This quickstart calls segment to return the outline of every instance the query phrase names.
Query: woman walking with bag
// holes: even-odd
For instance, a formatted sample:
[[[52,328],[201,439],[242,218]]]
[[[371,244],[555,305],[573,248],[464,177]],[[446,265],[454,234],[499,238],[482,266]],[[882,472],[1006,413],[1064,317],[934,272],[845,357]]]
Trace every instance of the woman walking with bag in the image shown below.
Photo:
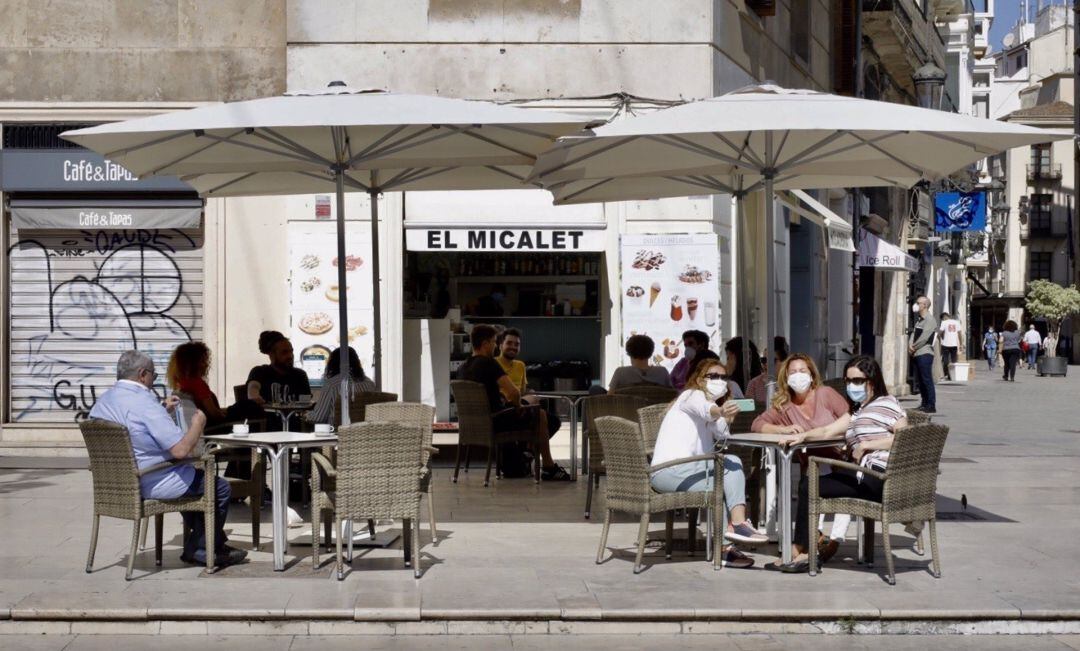
[[[1012,320],[1007,320],[1004,325],[1000,340],[1000,347],[1004,363],[1003,379],[1007,381],[1015,381],[1016,368],[1021,356],[1021,349],[1022,335],[1018,331],[1018,327],[1016,322]]]

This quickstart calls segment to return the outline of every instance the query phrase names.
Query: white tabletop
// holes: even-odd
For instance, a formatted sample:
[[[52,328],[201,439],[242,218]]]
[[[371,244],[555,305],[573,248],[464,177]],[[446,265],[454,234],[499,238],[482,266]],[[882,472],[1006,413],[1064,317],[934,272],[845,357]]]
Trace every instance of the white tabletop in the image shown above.
[[[338,441],[337,434],[323,435],[318,435],[312,432],[298,432],[272,431],[270,432],[256,432],[240,436],[234,434],[214,435],[205,436],[205,440],[222,444],[238,446],[256,446],[260,445],[285,446],[335,445]]]
[[[778,440],[781,435],[777,434],[759,433],[731,433],[727,439],[727,442],[735,444],[745,444],[763,446],[779,446]],[[843,439],[835,439],[831,440],[808,441],[790,446],[797,448],[837,447],[843,446],[845,442]]]

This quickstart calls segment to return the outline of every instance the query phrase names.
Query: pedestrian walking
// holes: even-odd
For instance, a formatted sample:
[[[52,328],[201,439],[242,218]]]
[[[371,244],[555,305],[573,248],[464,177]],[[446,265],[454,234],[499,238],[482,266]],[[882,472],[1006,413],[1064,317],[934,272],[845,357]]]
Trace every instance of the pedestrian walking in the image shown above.
[[[956,363],[958,359],[958,350],[963,345],[962,341],[961,324],[947,312],[941,312],[939,331],[941,338],[941,361],[944,379],[951,381],[950,365]]]
[[[929,413],[936,413],[936,393],[933,376],[934,348],[934,341],[938,331],[938,321],[929,310],[931,303],[929,298],[925,296],[919,296],[911,308],[918,316],[917,321],[909,339],[909,353],[912,357],[916,371],[917,384],[921,398],[921,403],[917,409]]]
[[[1000,340],[1000,347],[1004,364],[1003,379],[1007,381],[1015,381],[1016,368],[1021,356],[1021,350],[1020,346],[1022,339],[1021,334],[1015,321],[1007,320],[1004,325]]]
[[[1042,338],[1039,332],[1035,328],[1033,323],[1029,325],[1029,330],[1023,334],[1023,340],[1027,348],[1027,365],[1030,370],[1035,368],[1037,356],[1040,348],[1043,342]]]
[[[998,337],[994,330],[993,326],[989,326],[984,336],[983,341],[983,348],[988,364],[988,369],[992,371],[995,367],[998,346]]]

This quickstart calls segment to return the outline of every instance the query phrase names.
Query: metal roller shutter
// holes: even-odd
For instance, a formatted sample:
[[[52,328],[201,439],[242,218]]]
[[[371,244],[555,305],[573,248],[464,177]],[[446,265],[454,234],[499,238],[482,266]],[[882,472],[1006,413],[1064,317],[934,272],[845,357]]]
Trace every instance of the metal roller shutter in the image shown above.
[[[115,365],[120,352],[134,347],[151,355],[158,368],[157,392],[163,396],[167,361],[176,344],[202,337],[203,291],[203,239],[201,230],[164,229],[160,230],[89,230],[11,231],[9,258],[9,342],[10,368],[7,413],[10,423],[72,423],[79,412],[88,411],[98,397],[115,382]]]

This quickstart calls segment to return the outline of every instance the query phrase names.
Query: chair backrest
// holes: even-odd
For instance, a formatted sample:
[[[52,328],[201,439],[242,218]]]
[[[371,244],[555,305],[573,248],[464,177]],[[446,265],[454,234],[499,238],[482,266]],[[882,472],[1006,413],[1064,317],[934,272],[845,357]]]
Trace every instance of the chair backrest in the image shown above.
[[[611,392],[612,394],[636,396],[645,400],[649,405],[665,403],[671,403],[680,393],[673,388],[652,384],[639,384],[620,388]]]
[[[647,401],[637,396],[616,394],[601,394],[588,397],[584,401],[584,420],[589,441],[589,460],[590,469],[597,471],[602,471],[603,447],[596,433],[595,420],[600,417],[609,416],[615,416],[634,422],[638,422],[638,410],[648,405]]]
[[[366,421],[366,410],[368,405],[391,402],[396,402],[398,398],[397,394],[375,391],[369,392],[361,391],[357,391],[350,397],[349,409],[350,421],[354,423]],[[335,415],[335,421],[340,420],[340,409],[337,409]]]
[[[367,405],[365,422],[382,422],[397,423],[410,426],[421,427],[424,432],[422,444],[426,446],[432,446],[433,430],[433,425],[436,415],[436,409],[432,406],[419,403],[389,402]],[[430,456],[430,452],[424,451],[422,455],[425,465]]]
[[[948,426],[926,423],[897,429],[890,452],[887,469],[887,479],[883,496],[883,507],[890,512],[890,521],[921,521],[934,516],[936,486],[942,453],[949,431]]]
[[[656,443],[662,422],[670,407],[668,403],[648,405],[638,410],[638,420],[640,427],[646,450],[650,451],[655,448]]]
[[[931,423],[931,415],[919,410],[909,409],[905,410],[908,421],[908,426],[913,426]]]
[[[239,385],[233,385],[234,399],[235,402],[240,402],[247,399],[247,384],[241,384]]]
[[[595,419],[596,428],[605,452],[605,466],[607,475],[606,502],[607,508],[627,512],[638,512],[648,503],[651,493],[649,466],[647,459],[645,445],[638,424],[626,419],[610,416]]]
[[[93,485],[94,509],[97,514],[126,519],[135,519],[141,516],[141,497],[138,473],[129,432],[124,426],[108,421],[97,419],[89,419],[78,423],[88,454]]]
[[[361,422],[340,427],[337,460],[337,509],[340,517],[357,519],[378,518],[414,518],[420,501],[421,456],[424,428],[389,422]]]
[[[757,409],[746,412],[739,412],[730,426],[731,433],[748,433],[752,431],[752,425],[755,419],[763,413],[763,409]]]
[[[486,390],[482,384],[475,382],[463,380],[453,380],[449,383],[456,406],[459,425],[459,445],[465,445],[476,444],[485,445],[489,443],[493,428],[490,407]]]
[[[845,378],[842,377],[838,378],[832,378],[823,381],[823,385],[831,388],[836,391],[842,396],[846,396],[846,382]]]

